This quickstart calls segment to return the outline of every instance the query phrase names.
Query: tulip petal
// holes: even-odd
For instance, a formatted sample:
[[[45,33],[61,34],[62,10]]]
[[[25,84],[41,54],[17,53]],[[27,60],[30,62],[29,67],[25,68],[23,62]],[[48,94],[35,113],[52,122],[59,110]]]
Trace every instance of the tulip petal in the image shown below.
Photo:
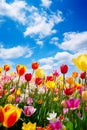
[[[10,115],[7,120],[7,126],[10,127],[14,125],[17,119],[17,112],[15,111],[11,114]]]
[[[0,123],[3,123],[4,119],[4,114],[3,109],[4,108],[0,107]]]

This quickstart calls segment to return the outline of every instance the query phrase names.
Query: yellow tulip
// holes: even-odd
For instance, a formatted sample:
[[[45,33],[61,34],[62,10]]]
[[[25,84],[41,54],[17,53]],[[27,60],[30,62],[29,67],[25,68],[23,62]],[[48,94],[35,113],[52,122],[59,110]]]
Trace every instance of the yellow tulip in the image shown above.
[[[44,69],[37,69],[35,73],[35,76],[40,78],[44,78],[45,74]]]
[[[7,98],[7,99],[9,103],[13,101],[11,100],[14,100],[14,96],[13,95],[9,95]]]
[[[85,101],[87,101],[87,91],[83,91],[82,94],[82,99]]]
[[[46,84],[47,87],[51,89],[54,89],[56,87],[56,83],[53,81],[47,81]]]
[[[7,128],[8,128],[12,126],[17,122],[21,115],[22,110],[11,104],[8,104],[3,107],[0,107],[0,120],[3,126]]]
[[[81,54],[83,55],[79,55],[77,58],[73,58],[72,60],[73,62],[77,67],[79,69],[82,71],[87,71],[87,54]]]
[[[20,96],[21,94],[21,90],[19,88],[16,93],[17,96]]]
[[[36,130],[36,123],[27,122],[29,123],[25,124],[27,123],[23,123],[22,130]]]

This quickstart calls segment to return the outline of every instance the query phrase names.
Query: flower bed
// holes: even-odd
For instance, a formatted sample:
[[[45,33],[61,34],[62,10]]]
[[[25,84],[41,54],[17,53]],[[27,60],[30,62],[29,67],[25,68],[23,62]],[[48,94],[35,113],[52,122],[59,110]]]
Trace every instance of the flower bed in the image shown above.
[[[16,130],[14,129],[21,130],[86,130],[87,128],[87,75],[87,54],[83,54],[85,55],[81,55],[76,58],[72,59],[72,60],[77,67],[82,72],[78,73],[76,71],[72,72],[72,76],[66,76],[66,74],[69,70],[67,65],[65,64],[61,65],[59,71],[57,70],[53,70],[51,75],[45,75],[44,69],[41,69],[39,64],[37,62],[33,62],[31,66],[32,68],[32,73],[26,71],[26,67],[23,65],[17,65],[16,68],[16,74],[15,72],[11,73],[9,72],[10,68],[10,66],[5,64],[3,68],[4,71],[2,73],[2,67],[0,67],[0,129],[2,130],[7,129]]]

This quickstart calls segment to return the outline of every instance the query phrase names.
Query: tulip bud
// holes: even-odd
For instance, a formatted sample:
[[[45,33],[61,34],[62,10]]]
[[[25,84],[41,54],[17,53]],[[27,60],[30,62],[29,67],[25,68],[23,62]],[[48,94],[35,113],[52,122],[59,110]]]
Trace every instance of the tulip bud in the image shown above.
[[[4,65],[4,69],[6,72],[10,70],[10,66],[6,64]]]
[[[87,101],[87,90],[85,91],[83,91],[82,94],[82,99],[85,101]]]
[[[60,70],[62,74],[66,74],[68,70],[68,66],[65,64],[64,64],[60,66]]]
[[[39,65],[37,62],[33,62],[32,65],[31,65],[33,70],[34,70],[38,69]]]
[[[81,72],[83,73],[80,73],[80,77],[81,79],[85,79],[85,72]]]
[[[32,74],[30,73],[26,73],[25,75],[25,79],[28,83],[31,79],[32,77]]]

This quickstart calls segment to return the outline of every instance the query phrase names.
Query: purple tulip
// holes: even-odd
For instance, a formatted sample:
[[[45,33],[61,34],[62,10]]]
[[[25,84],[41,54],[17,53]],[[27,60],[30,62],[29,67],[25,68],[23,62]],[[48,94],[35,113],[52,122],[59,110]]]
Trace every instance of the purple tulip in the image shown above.
[[[66,101],[66,103],[67,107],[71,110],[74,110],[78,108],[80,104],[80,99],[79,98],[77,99],[72,98]]]
[[[23,111],[24,115],[29,116],[33,115],[35,113],[36,109],[32,106],[24,106],[24,110]]]

